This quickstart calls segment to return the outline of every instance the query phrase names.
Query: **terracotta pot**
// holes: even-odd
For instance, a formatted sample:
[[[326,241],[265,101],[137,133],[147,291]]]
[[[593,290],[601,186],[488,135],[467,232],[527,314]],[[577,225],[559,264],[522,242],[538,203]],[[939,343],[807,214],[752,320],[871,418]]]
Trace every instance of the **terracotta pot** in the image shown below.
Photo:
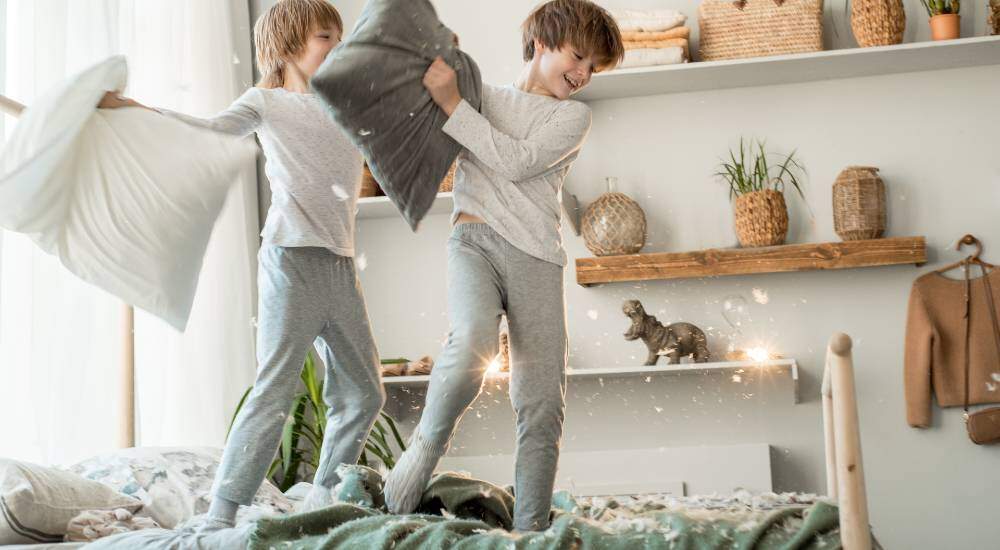
[[[932,16],[929,21],[931,32],[932,40],[945,40],[956,39],[960,37],[960,15],[956,14],[944,14]]]

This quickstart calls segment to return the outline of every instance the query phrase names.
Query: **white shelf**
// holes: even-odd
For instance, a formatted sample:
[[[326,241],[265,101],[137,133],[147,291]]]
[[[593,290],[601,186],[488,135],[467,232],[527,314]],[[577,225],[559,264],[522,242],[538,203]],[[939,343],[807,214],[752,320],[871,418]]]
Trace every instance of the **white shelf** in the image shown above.
[[[794,390],[794,402],[799,404],[798,379],[798,369],[796,359],[778,359],[760,362],[747,361],[729,362],[668,364],[648,366],[576,369],[568,368],[567,378],[615,378],[647,375],[648,376],[665,373],[681,373],[702,374],[712,372],[730,372],[740,370],[764,369],[776,372],[787,372],[792,379]],[[430,375],[409,376],[383,377],[384,386],[425,385],[429,381]],[[509,379],[509,373],[502,372],[487,375],[487,380],[495,381]]]
[[[695,62],[676,65],[623,69],[595,75],[589,85],[573,98],[586,102],[600,100],[754,86],[761,86],[900,73],[927,71],[1000,64],[1000,35],[942,41],[930,41],[879,47],[842,49],[811,53],[708,62]]]
[[[397,209],[386,196],[380,196],[378,197],[364,197],[359,199],[357,204],[358,208],[357,218],[381,218],[398,217],[400,215]],[[450,192],[438,194],[428,213],[429,214],[450,214],[453,209],[453,194]]]

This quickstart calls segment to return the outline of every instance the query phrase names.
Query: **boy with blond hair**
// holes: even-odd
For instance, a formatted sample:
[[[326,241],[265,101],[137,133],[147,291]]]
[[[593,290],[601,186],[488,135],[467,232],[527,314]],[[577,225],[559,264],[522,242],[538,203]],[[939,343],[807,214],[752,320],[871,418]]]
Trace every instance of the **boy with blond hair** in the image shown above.
[[[508,318],[511,361],[511,399],[516,414],[515,505],[514,529],[520,531],[547,529],[563,424],[567,351],[563,275],[567,259],[561,240],[559,196],[564,180],[586,137],[592,120],[589,107],[568,97],[588,84],[593,72],[615,67],[622,60],[624,49],[618,27],[607,11],[587,0],[553,0],[534,9],[522,26],[524,70],[513,85],[499,87],[484,84],[481,113],[470,106],[459,94],[455,72],[439,58],[427,70],[423,82],[437,105],[450,117],[443,130],[465,148],[459,155],[454,191],[453,232],[448,244],[448,303],[451,326],[449,338],[431,376],[425,407],[409,447],[386,479],[386,502],[393,513],[408,513],[415,510],[439,460],[445,453],[461,416],[479,394],[488,365],[498,352],[498,327],[503,314]]]
[[[263,230],[258,273],[259,303],[257,339],[258,370],[255,384],[234,423],[216,476],[208,518],[201,528],[206,531],[232,526],[238,506],[249,504],[262,483],[273,460],[308,351],[314,344],[325,362],[326,429],[313,489],[303,506],[307,510],[331,504],[331,490],[338,482],[337,465],[356,463],[385,400],[377,352],[354,262],[355,208],[361,185],[362,156],[311,90],[308,81],[342,37],[343,23],[336,9],[324,0],[279,0],[255,23],[254,38],[262,79],[223,112],[207,120],[171,112],[161,111],[191,124],[234,135],[258,134],[266,161],[265,169],[272,191],[272,201]],[[110,93],[102,102],[101,107],[142,106],[133,101]]]

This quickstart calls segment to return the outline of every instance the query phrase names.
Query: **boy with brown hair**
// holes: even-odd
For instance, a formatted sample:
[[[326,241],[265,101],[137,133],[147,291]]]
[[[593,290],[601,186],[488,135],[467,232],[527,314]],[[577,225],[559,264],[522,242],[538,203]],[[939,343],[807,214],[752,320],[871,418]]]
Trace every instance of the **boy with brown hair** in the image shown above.
[[[625,52],[617,25],[607,11],[587,0],[552,0],[534,9],[522,26],[524,69],[515,84],[501,87],[484,84],[481,113],[461,98],[454,71],[439,58],[427,70],[423,82],[437,105],[450,117],[443,130],[465,148],[459,156],[454,191],[453,232],[448,244],[448,295],[451,335],[432,373],[424,410],[410,445],[386,480],[386,502],[393,513],[410,513],[416,508],[437,464],[446,451],[460,417],[478,395],[489,363],[498,353],[498,327],[503,314],[508,318],[511,361],[511,398],[516,414],[515,531],[547,529],[563,424],[567,351],[563,275],[567,259],[561,243],[559,198],[562,184],[586,137],[592,121],[589,107],[568,98],[588,84],[593,72],[616,67]]]

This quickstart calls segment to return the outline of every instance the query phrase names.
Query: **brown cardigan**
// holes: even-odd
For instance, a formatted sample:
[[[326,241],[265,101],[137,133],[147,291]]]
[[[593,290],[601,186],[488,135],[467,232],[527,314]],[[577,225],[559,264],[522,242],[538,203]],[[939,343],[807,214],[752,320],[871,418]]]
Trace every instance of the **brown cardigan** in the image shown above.
[[[907,422],[914,427],[929,427],[931,419],[931,394],[932,388],[940,407],[963,406],[965,391],[965,279],[953,280],[933,272],[919,277],[913,284],[909,301],[904,354],[904,382]],[[970,343],[971,373],[969,389],[969,404],[1000,403],[1000,363],[983,280],[979,276],[979,266],[972,266],[970,270],[971,284]],[[994,294],[993,299],[1000,316],[1000,268],[987,274]]]

